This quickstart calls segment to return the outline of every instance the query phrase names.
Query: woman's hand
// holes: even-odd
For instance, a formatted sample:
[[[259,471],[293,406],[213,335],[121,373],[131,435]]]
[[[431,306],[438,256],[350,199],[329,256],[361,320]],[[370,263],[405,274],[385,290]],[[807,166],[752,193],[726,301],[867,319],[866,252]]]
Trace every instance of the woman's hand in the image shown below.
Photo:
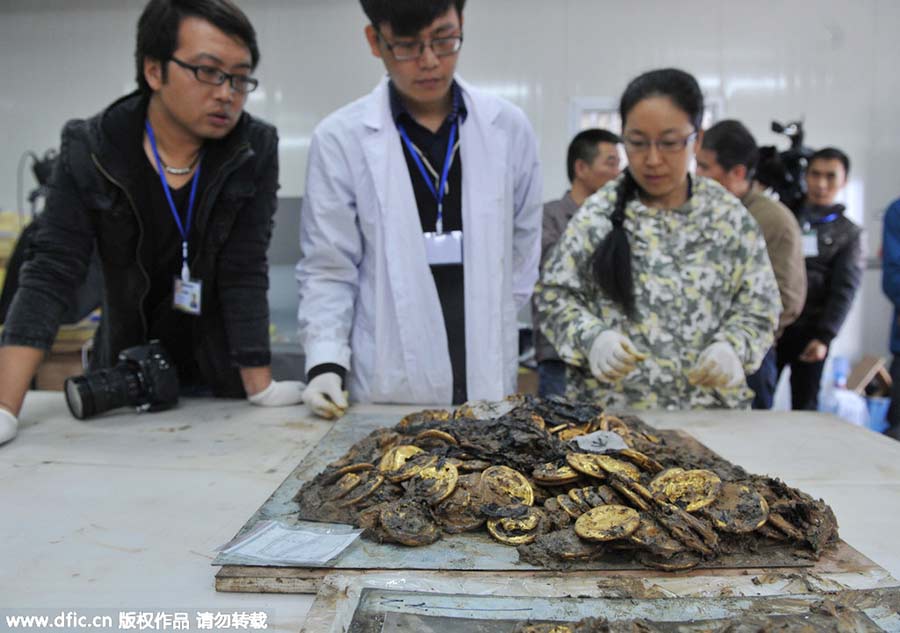
[[[726,342],[716,342],[706,348],[700,355],[694,368],[688,372],[687,376],[690,383],[695,386],[713,388],[735,388],[741,385],[746,379],[741,362],[731,345]]]
[[[623,335],[610,329],[601,333],[593,343],[589,355],[590,372],[600,381],[612,383],[617,381],[634,371],[638,362],[646,359],[646,355],[638,352],[631,341]]]

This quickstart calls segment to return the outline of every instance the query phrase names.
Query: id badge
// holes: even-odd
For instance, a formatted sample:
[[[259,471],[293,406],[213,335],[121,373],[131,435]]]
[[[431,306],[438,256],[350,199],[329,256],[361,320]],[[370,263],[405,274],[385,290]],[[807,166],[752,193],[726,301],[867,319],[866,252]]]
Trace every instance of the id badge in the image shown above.
[[[177,276],[174,281],[173,304],[174,309],[196,316],[201,314],[201,303],[202,281],[196,280],[185,280]]]
[[[808,230],[803,233],[802,238],[802,244],[803,254],[805,258],[816,257],[819,255],[818,244],[818,236],[816,230]]]
[[[424,237],[426,254],[427,260],[429,265],[459,265],[463,263],[463,231],[456,230],[439,234],[432,232],[425,232]]]

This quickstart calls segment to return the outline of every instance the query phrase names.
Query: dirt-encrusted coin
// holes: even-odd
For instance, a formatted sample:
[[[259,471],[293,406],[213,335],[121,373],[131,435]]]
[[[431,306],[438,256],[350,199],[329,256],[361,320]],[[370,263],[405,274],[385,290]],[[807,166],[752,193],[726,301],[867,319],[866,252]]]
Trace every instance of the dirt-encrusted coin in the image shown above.
[[[721,479],[712,471],[700,469],[686,470],[674,468],[661,472],[650,484],[650,489],[654,496],[660,496],[668,502],[675,504],[689,512],[693,512],[708,506],[714,502],[721,486]]]
[[[488,532],[499,542],[509,545],[520,545],[530,543],[536,539],[542,514],[541,510],[528,506],[525,515],[517,518],[502,518],[488,519],[487,524]]]
[[[514,504],[533,505],[534,499],[534,492],[532,487],[525,476],[510,467],[501,465],[488,468],[481,473],[480,495],[484,504],[494,503],[498,505],[510,505]]]
[[[640,524],[640,517],[637,511],[629,507],[617,505],[608,505],[595,508],[580,516],[575,523],[575,532],[582,538],[593,541],[607,541],[625,538],[637,530]]]
[[[381,486],[385,480],[382,475],[374,471],[368,471],[361,479],[363,480],[356,486],[345,496],[337,503],[338,507],[346,507],[358,503],[370,495]]]
[[[747,485],[735,482],[724,482],[721,487],[715,501],[704,511],[718,530],[738,534],[751,532],[763,526],[767,521],[769,514],[769,508],[767,503],[761,495]]]
[[[384,473],[398,470],[412,457],[423,453],[424,451],[419,447],[411,445],[400,445],[392,448],[387,451],[379,462],[379,470]]]
[[[579,477],[579,473],[570,466],[566,465],[558,465],[554,463],[547,463],[536,466],[532,472],[533,479],[541,484],[548,485],[561,485],[576,481]]]
[[[409,546],[419,546],[431,544],[440,539],[441,531],[428,512],[419,502],[412,500],[401,500],[394,502],[388,503],[381,509],[379,517],[381,527],[387,536],[395,542]]]
[[[345,474],[333,485],[326,491],[325,498],[329,501],[334,501],[339,499],[347,494],[361,482],[361,477],[355,473],[351,472]]]
[[[438,460],[435,464],[424,467],[411,479],[408,490],[411,495],[422,499],[432,505],[438,504],[449,497],[456,487],[458,479],[458,472],[456,467],[447,460]]]

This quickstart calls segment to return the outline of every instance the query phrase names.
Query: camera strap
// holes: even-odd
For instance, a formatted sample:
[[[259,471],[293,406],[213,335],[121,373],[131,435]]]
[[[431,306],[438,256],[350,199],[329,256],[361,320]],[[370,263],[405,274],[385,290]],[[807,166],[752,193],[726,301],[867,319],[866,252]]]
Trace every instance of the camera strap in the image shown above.
[[[189,267],[188,236],[191,227],[196,194],[202,163],[202,155],[198,158],[194,175],[191,182],[191,187],[186,217],[183,224],[174,202],[169,185],[165,176],[165,170],[158,150],[154,132],[149,120],[145,120],[145,127],[158,168],[158,172],[164,192],[177,227],[182,239],[182,257],[181,278],[175,278],[173,296],[173,308],[195,315],[200,315],[200,302],[202,287],[202,282],[191,279]]]

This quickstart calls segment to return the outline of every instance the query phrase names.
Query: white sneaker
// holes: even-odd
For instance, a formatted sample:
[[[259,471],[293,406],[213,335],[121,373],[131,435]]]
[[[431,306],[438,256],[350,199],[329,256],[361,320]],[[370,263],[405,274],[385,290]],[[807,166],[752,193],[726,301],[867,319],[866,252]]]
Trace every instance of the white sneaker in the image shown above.
[[[4,408],[0,406],[0,445],[1,445],[15,438],[17,433],[18,425],[18,420],[13,414]]]

